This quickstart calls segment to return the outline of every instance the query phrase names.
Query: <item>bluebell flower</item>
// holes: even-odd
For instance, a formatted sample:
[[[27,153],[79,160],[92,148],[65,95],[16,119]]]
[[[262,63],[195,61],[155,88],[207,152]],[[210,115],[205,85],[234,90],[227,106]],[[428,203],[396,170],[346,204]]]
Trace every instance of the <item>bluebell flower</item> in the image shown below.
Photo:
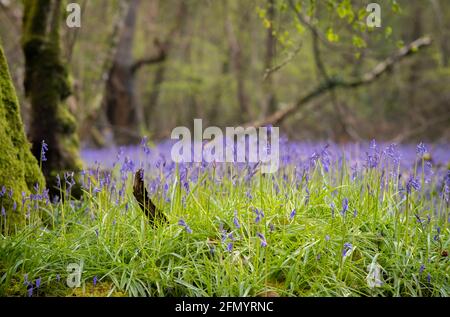
[[[41,278],[40,277],[37,279],[36,280],[35,282],[36,288],[39,288],[41,284]]]
[[[342,255],[344,258],[347,254],[349,250],[350,251],[352,248],[352,244],[347,242],[348,243],[345,243],[343,248]]]
[[[264,216],[264,215],[263,211],[256,208],[255,207],[254,211],[256,215],[255,222],[255,223],[259,223]]]
[[[95,287],[97,283],[97,276],[94,276],[93,281],[93,286]]]
[[[192,231],[190,227],[188,226],[184,220],[185,219],[181,219],[178,221],[178,225],[179,225],[185,228],[186,232],[190,234],[192,233]]]
[[[399,163],[400,159],[400,155],[396,147],[397,147],[396,144],[390,144],[385,150],[384,152],[388,157],[392,159],[392,160],[395,164]]]
[[[5,209],[2,204],[1,211],[1,216],[6,217],[6,214]]]
[[[233,243],[231,242],[229,242],[227,246],[227,251],[230,252],[233,250]]]
[[[265,238],[263,234],[258,232],[257,234],[259,238],[261,241],[261,245],[262,247],[266,247],[267,245],[266,239]]]
[[[4,186],[2,186],[0,192],[0,198],[3,197],[6,192],[6,187]]]
[[[408,194],[410,194],[412,190],[413,189],[417,191],[418,191],[422,188],[421,187],[419,180],[414,178],[411,176],[408,181],[406,185],[406,189]]]
[[[340,212],[343,217],[345,217],[346,212],[348,209],[348,199],[346,198],[344,198],[342,202],[342,208],[341,212]]]
[[[240,229],[240,226],[237,215],[237,211],[235,211],[233,222],[236,228],[239,229]]]
[[[332,202],[330,205],[331,210],[332,218],[334,218],[335,206],[336,205]]]
[[[430,283],[431,283],[431,275],[429,272],[427,275],[427,282]]]
[[[292,219],[295,217],[296,213],[296,209],[294,208],[291,212],[289,218]]]
[[[48,150],[48,146],[43,139],[41,146],[41,160],[42,162],[47,161],[47,159],[45,155]]]
[[[440,227],[436,227],[436,232],[437,232],[433,239],[435,240],[433,241],[439,241],[440,237],[440,233],[441,231]]]
[[[325,172],[327,172],[329,171],[330,163],[331,165],[330,159],[330,155],[327,149],[328,149],[329,145],[327,143],[323,148],[321,152],[320,158],[321,156],[321,162]]]
[[[326,235],[325,238],[326,241],[329,241],[330,240],[330,236],[328,235]]]
[[[419,273],[422,274],[424,272],[425,268],[424,264],[421,264],[420,268],[419,269]]]
[[[416,153],[420,156],[423,156],[426,152],[427,154],[427,149],[424,143],[422,142],[421,142],[417,145],[416,149]]]
[[[151,154],[150,153],[150,148],[148,146],[148,137],[146,136],[144,136],[141,141],[141,145],[143,148],[144,153],[147,155]]]
[[[310,193],[308,187],[306,186],[305,190],[306,194],[305,199],[305,206],[309,204],[310,197]]]
[[[28,297],[32,297],[33,293],[33,287],[31,283],[28,285],[28,287],[27,291]]]

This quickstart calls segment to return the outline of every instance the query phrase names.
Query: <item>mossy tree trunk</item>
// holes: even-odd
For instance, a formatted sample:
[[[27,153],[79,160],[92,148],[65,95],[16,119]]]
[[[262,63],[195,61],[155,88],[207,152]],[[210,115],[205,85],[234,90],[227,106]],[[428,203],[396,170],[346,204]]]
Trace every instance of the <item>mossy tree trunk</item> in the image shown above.
[[[76,131],[76,122],[65,101],[71,93],[67,70],[61,59],[60,38],[59,30],[61,18],[61,0],[24,0],[23,35],[22,43],[25,56],[26,68],[24,87],[26,95],[31,100],[31,122],[30,131],[32,146],[32,151],[35,157],[39,159],[41,154],[41,144],[43,140],[48,144],[47,161],[43,162],[42,169],[51,193],[57,194],[56,181],[56,175],[68,171],[76,171],[81,169],[81,161],[79,155],[79,143]]]
[[[0,42],[0,207],[4,213],[1,216],[1,231],[8,227],[13,228],[23,223],[25,218],[25,212],[22,206],[22,195],[28,196],[38,186],[41,191],[45,186],[45,182],[37,161],[31,152],[29,143],[26,138],[20,114],[20,109],[15,91],[2,47]]]

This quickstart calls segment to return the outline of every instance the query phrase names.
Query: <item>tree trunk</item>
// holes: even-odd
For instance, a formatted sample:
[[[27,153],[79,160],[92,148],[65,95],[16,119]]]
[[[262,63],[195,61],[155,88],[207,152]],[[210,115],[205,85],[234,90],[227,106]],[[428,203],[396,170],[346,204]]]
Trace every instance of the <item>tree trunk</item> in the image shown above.
[[[137,11],[141,0],[131,0],[114,59],[106,82],[105,103],[107,118],[113,129],[115,141],[119,144],[124,144],[136,142],[139,138],[139,128],[136,104],[135,92],[134,75],[132,67],[133,63],[132,50],[136,23]]]
[[[243,60],[242,51],[241,46],[235,33],[232,21],[231,10],[228,6],[228,2],[224,2],[226,18],[225,27],[225,31],[226,35],[227,35],[230,53],[230,57],[232,68],[233,68],[236,80],[236,95],[239,108],[241,112],[239,117],[244,119],[244,120],[249,118],[250,114],[248,102],[248,97],[246,92],[245,83],[245,78]]]
[[[45,182],[37,161],[31,152],[29,143],[26,138],[20,114],[20,109],[15,91],[2,47],[0,46],[0,149],[0,208],[5,210],[5,215],[2,215],[0,221],[1,225],[0,232],[7,228],[11,228],[22,223],[25,218],[25,212],[22,208],[22,193],[27,195],[31,192],[35,192],[33,188],[37,185],[42,190],[45,186]]]
[[[22,43],[25,59],[25,79],[24,83],[26,96],[31,100],[31,125],[30,130],[33,154],[39,161],[41,153],[41,146],[43,139],[48,144],[47,161],[42,163],[42,169],[51,193],[58,194],[59,190],[56,187],[56,174],[66,171],[75,171],[80,170],[82,166],[78,151],[79,143],[76,131],[77,127],[76,122],[65,101],[71,93],[68,77],[67,70],[61,59],[59,28],[61,17],[61,0],[24,0],[23,35]]]
[[[273,27],[272,27],[275,17],[275,5],[274,0],[268,0],[268,4],[267,17],[271,23],[271,24],[267,29],[266,47],[265,64],[265,70],[271,69],[275,55],[275,49],[276,39],[273,34]],[[277,109],[277,103],[275,94],[273,86],[273,81],[272,76],[269,76],[265,79],[263,87],[265,96],[263,97],[265,98],[261,117],[264,117],[271,113],[275,112]]]

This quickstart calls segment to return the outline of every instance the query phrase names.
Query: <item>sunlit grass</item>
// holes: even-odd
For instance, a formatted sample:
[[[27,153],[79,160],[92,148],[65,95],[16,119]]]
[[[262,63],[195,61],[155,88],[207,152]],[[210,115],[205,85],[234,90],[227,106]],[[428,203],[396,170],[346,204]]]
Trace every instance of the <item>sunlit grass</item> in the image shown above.
[[[132,170],[116,164],[109,178],[95,168],[83,176],[84,194],[80,201],[64,199],[52,204],[39,203],[39,209],[32,209],[25,228],[14,234],[3,236],[0,247],[0,294],[24,296],[290,296],[448,296],[450,292],[448,256],[443,253],[449,249],[448,206],[443,197],[437,179],[419,188],[407,190],[407,180],[397,178],[396,166],[361,167],[356,171],[338,160],[327,167],[327,162],[317,159],[304,171],[287,164],[274,176],[233,165],[190,166],[181,177],[178,167],[167,174],[162,169],[146,173],[147,183],[158,179],[152,195],[156,205],[166,213],[169,223],[155,228],[149,225],[132,194]],[[66,283],[68,264],[83,262],[80,288],[69,288]],[[370,263],[378,264],[381,270],[381,286],[372,288],[367,284]],[[61,193],[65,194],[68,185],[62,181]],[[178,224],[181,218],[193,232]],[[343,200],[348,198],[348,208],[343,207]],[[418,168],[416,178],[423,178]],[[125,191],[118,195],[123,183]],[[261,237],[268,243],[265,247]]]

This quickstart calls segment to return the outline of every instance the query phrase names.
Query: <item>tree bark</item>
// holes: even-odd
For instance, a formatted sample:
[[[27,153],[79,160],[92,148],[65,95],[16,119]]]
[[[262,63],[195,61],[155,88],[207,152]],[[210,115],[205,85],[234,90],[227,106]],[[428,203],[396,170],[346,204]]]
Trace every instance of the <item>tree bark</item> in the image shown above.
[[[117,48],[108,76],[106,84],[105,99],[104,98],[107,118],[113,129],[115,141],[119,144],[124,144],[137,141],[137,137],[139,134],[139,127],[136,106],[134,76],[132,69],[133,64],[132,51],[136,21],[137,11],[141,0],[131,0]]]
[[[26,96],[31,100],[31,125],[30,130],[33,154],[39,161],[41,156],[41,145],[43,140],[48,144],[47,161],[42,163],[42,170],[47,182],[47,186],[52,194],[58,194],[59,190],[56,186],[56,175],[62,172],[80,170],[82,166],[79,154],[79,142],[76,132],[77,124],[65,101],[71,93],[67,70],[61,58],[59,26],[61,18],[61,0],[25,0],[24,5],[23,30],[23,49],[25,57],[25,78],[24,83]]]
[[[266,47],[265,64],[265,71],[270,70],[273,66],[273,62],[275,55],[275,51],[276,39],[273,33],[273,22],[275,18],[275,4],[274,0],[268,0],[268,4],[267,17],[271,24],[267,29]],[[266,116],[270,113],[274,113],[277,109],[277,104],[275,92],[273,86],[273,77],[269,75],[264,82],[263,86],[265,95],[264,106],[264,111],[262,111],[263,116]]]
[[[132,53],[136,23],[140,0],[131,0],[117,48],[107,79],[104,99],[104,103],[107,119],[112,128],[115,140],[117,144],[125,144],[136,143],[140,141],[140,135],[145,126],[143,110],[138,103],[135,93],[135,76],[137,71],[144,66],[161,62],[166,59],[166,48],[165,43],[155,42],[159,52],[154,56],[147,57],[134,61]]]
[[[5,209],[6,216],[2,216],[0,222],[3,222],[0,228],[0,232],[9,231],[8,228],[11,228],[24,222],[25,216],[25,211],[22,207],[22,193],[27,195],[31,192],[35,193],[34,187],[38,187],[41,191],[45,186],[44,178],[39,168],[38,162],[31,152],[30,145],[26,138],[20,114],[20,108],[2,47],[0,46],[0,149],[0,207]]]
[[[226,1],[225,3],[226,18],[225,23],[225,31],[228,39],[229,49],[230,58],[232,67],[235,75],[236,81],[236,94],[237,100],[241,113],[240,117],[245,119],[249,118],[250,114],[248,102],[248,97],[246,92],[245,83],[245,79],[243,61],[242,51],[241,46],[235,33],[230,10]]]

